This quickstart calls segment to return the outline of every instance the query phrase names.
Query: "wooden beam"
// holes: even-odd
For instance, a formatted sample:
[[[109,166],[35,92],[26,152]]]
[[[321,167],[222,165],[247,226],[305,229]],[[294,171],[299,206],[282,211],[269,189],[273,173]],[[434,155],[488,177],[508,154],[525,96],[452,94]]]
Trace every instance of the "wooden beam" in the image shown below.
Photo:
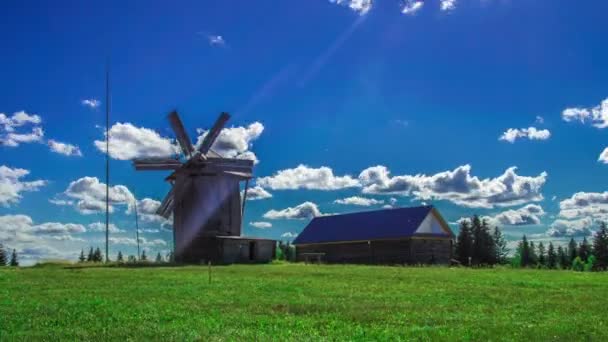
[[[227,112],[222,112],[211,129],[207,134],[203,140],[199,148],[199,152],[203,155],[206,156],[206,155],[221,132],[226,122],[229,120],[230,116]]]
[[[189,158],[192,154],[194,150],[191,144],[191,140],[186,131],[181,120],[178,114],[175,110],[169,114],[168,118],[171,126],[176,136],[178,142],[185,156]]]

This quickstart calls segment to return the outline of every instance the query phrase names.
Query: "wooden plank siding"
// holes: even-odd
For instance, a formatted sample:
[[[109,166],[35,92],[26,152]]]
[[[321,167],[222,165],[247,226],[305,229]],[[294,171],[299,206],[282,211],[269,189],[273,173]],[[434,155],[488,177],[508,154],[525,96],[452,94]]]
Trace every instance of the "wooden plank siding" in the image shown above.
[[[448,264],[452,255],[452,240],[449,238],[427,238],[415,237],[413,238],[408,238],[385,240],[362,241],[308,244],[296,245],[296,255],[297,261],[304,261],[303,253],[325,253],[323,262],[332,263],[377,264]]]

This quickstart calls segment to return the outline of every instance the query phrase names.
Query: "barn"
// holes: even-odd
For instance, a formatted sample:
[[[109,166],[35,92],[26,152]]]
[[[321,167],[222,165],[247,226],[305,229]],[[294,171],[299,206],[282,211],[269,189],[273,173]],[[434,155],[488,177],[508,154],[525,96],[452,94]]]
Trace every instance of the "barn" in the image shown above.
[[[451,258],[454,234],[437,209],[432,206],[415,207],[388,209],[318,217],[313,219],[292,243],[296,246],[296,254],[298,261],[304,261],[307,257],[320,255],[324,262],[333,263],[386,264],[448,264]]]

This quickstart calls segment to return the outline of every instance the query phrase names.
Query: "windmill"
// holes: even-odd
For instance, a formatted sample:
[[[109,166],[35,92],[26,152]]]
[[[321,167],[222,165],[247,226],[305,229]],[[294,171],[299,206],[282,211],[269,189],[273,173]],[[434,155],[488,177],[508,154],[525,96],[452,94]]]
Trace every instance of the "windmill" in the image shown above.
[[[175,134],[182,153],[175,158],[149,158],[132,160],[136,170],[168,170],[173,172],[165,178],[172,186],[155,213],[168,219],[173,215],[174,250],[176,262],[194,262],[209,261],[223,263],[265,261],[269,250],[271,260],[274,249],[266,246],[271,240],[241,237],[242,218],[245,200],[241,199],[240,182],[245,181],[245,198],[249,181],[252,177],[253,161],[233,158],[225,158],[211,149],[229,118],[229,113],[222,113],[197,147],[194,147],[176,111],[169,113],[168,119]]]

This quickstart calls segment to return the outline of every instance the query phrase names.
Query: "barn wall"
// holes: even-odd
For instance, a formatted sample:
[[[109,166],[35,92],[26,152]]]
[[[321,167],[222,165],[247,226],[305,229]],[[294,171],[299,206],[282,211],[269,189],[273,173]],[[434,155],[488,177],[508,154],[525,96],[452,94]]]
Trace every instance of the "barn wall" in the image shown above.
[[[399,240],[382,240],[367,242],[320,244],[298,245],[296,255],[298,261],[304,261],[304,257],[301,253],[325,253],[323,261],[329,263],[381,264],[405,264],[430,263],[445,264],[449,263],[451,252],[451,240],[447,239],[401,239]]]
[[[450,262],[452,249],[452,241],[449,239],[412,239],[412,257],[415,263],[425,263],[446,264]]]
[[[253,263],[270,262],[273,258],[276,241],[270,240],[242,239],[222,239],[223,243],[222,244],[223,249],[222,262],[227,264],[232,263]]]

